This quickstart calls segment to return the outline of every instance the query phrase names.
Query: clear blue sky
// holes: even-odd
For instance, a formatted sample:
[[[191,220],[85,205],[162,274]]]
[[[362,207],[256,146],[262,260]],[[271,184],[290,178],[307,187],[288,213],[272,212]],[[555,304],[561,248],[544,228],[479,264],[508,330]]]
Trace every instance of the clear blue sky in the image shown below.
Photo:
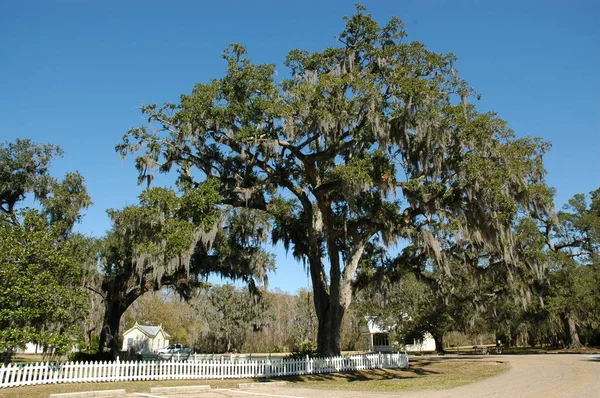
[[[245,45],[253,62],[277,63],[279,72],[286,73],[282,62],[289,49],[321,50],[335,44],[334,38],[343,28],[342,16],[353,14],[355,1],[209,1],[0,0],[0,142],[23,138],[60,145],[67,154],[53,163],[52,173],[58,175],[77,169],[84,175],[94,203],[77,230],[100,237],[110,225],[104,210],[137,203],[136,171],[130,158],[123,163],[113,149],[128,128],[143,124],[138,108],[141,103],[176,101],[180,93],[189,92],[194,83],[221,76],[225,66],[219,54],[231,41]],[[480,110],[497,110],[519,136],[541,136],[554,145],[546,158],[549,184],[557,189],[556,205],[560,208],[574,193],[586,193],[600,186],[600,1],[556,1],[510,0],[464,1],[379,1],[362,1],[381,24],[394,15],[404,20],[410,39],[424,42],[432,50],[457,54],[460,73],[481,95]],[[307,277],[301,266],[278,249],[278,269],[269,286],[291,291],[307,286]]]

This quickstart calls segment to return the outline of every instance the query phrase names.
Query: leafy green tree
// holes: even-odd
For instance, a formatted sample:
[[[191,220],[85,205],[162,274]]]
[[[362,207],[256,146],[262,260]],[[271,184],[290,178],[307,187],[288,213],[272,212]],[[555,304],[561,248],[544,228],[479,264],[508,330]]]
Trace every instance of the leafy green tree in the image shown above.
[[[96,350],[99,343],[99,338],[102,329],[105,307],[102,295],[98,294],[96,289],[91,287],[96,287],[101,285],[101,275],[95,267],[89,267],[84,274],[84,278],[82,284],[86,290],[87,296],[87,310],[84,318],[81,324],[83,340],[80,347],[85,347],[86,350]],[[94,257],[95,256],[88,256],[88,260]],[[99,247],[95,254],[99,253]]]
[[[41,201],[45,213],[51,223],[54,224],[62,223],[63,227],[63,234],[69,234],[75,224],[82,219],[81,210],[89,207],[92,203],[85,187],[83,177],[78,173],[67,173],[62,181],[52,181],[49,193]]]
[[[579,194],[573,197],[558,215],[560,224],[553,240],[549,240],[551,268],[549,274],[550,280],[549,309],[560,318],[563,327],[566,345],[571,348],[579,348],[583,345],[580,338],[580,330],[587,330],[591,331],[600,329],[600,265],[599,261],[600,249],[600,188],[590,193],[591,203],[587,201],[585,195]],[[586,332],[590,337],[593,333]]]
[[[129,130],[117,150],[124,156],[137,153],[136,165],[142,181],[151,182],[155,172],[177,171],[179,184],[189,190],[205,177],[218,179],[223,204],[266,212],[273,220],[272,239],[292,249],[293,255],[307,264],[314,292],[314,303],[318,321],[318,349],[324,356],[340,353],[340,330],[343,316],[353,299],[356,271],[369,245],[376,241],[388,247],[400,240],[408,246],[401,260],[424,268],[433,261],[443,267],[448,253],[459,253],[473,264],[483,251],[499,267],[517,267],[511,227],[518,212],[546,213],[551,207],[541,159],[548,145],[536,139],[516,138],[505,122],[492,113],[480,113],[468,102],[474,92],[454,69],[455,55],[434,53],[418,42],[407,42],[402,22],[395,17],[382,27],[358,5],[355,15],[345,18],[346,26],[338,37],[338,45],[319,52],[291,50],[285,62],[292,76],[276,81],[274,65],[255,65],[245,56],[246,48],[233,43],[223,54],[228,66],[224,77],[195,87],[176,104],[150,105],[141,108],[150,125]]]
[[[435,339],[436,351],[444,352],[444,335],[448,332],[454,330],[465,330],[473,319],[476,309],[477,295],[472,291],[467,291],[466,286],[456,281],[455,286],[460,286],[461,290],[444,288],[432,282],[436,279],[431,276],[431,281],[418,280],[414,274],[408,272],[400,280],[384,281],[375,281],[359,293],[357,302],[360,313],[365,317],[374,317],[378,324],[382,325],[392,332],[398,341],[422,340],[428,332]]]
[[[2,212],[9,214],[14,212],[16,204],[25,199],[26,194],[33,193],[36,199],[42,199],[46,197],[51,188],[53,180],[48,171],[52,158],[56,156],[62,156],[62,151],[59,147],[49,144],[36,144],[29,140],[18,139],[14,142],[0,144],[0,208]]]
[[[16,347],[33,342],[61,351],[71,344],[78,333],[77,324],[86,315],[82,288],[83,264],[86,250],[87,238],[71,232],[74,225],[80,218],[80,211],[91,204],[82,176],[77,173],[68,173],[61,182],[48,174],[52,157],[62,155],[60,148],[49,144],[35,144],[31,140],[17,140],[11,143],[0,144],[0,286],[0,352],[4,352],[4,361],[9,362]],[[30,193],[40,202],[40,209],[22,208],[21,203]]]
[[[102,351],[109,350],[113,356],[118,355],[120,322],[123,314],[137,299],[147,292],[160,290],[164,286],[168,286],[184,298],[189,298],[194,290],[205,285],[205,280],[211,273],[243,281],[256,290],[255,278],[266,280],[266,271],[272,267],[273,258],[261,249],[259,243],[264,241],[261,217],[248,211],[224,209],[215,206],[220,200],[216,187],[216,180],[210,179],[181,195],[172,190],[161,188],[154,188],[144,191],[140,196],[140,205],[126,207],[122,210],[108,210],[114,226],[104,239],[100,257],[100,286],[90,287],[102,296],[105,306],[103,325],[98,347]]]
[[[0,221],[0,352],[6,353],[4,360],[9,362],[12,351],[30,341],[62,351],[72,345],[84,303],[84,293],[81,288],[82,267],[73,256],[73,242],[62,240],[62,229],[56,226],[49,225],[45,217],[33,210],[16,212],[17,223],[8,220],[4,215]]]
[[[600,325],[598,263],[600,216],[598,201],[599,189],[591,193],[591,204],[587,201],[585,196],[580,194],[571,199],[564,209],[552,218],[539,217],[522,221],[518,226],[518,235],[519,246],[526,255],[521,256],[521,260],[547,265],[543,268],[523,267],[520,276],[527,280],[533,287],[532,291],[540,300],[534,300],[528,305],[522,301],[523,293],[504,288],[503,297],[499,297],[492,307],[494,316],[488,321],[497,326],[497,330],[507,335],[511,344],[516,345],[520,335],[532,345],[540,343],[578,348],[582,346],[582,332],[586,341],[594,341],[594,332]]]
[[[90,206],[91,201],[84,184],[84,179],[78,172],[67,173],[62,181],[50,176],[49,169],[52,158],[58,156],[62,156],[63,152],[60,147],[49,144],[38,144],[26,139],[18,139],[13,142],[0,144],[0,210],[5,214],[14,214],[17,205],[25,199],[27,194],[32,193],[35,199],[39,200],[44,213],[52,224],[63,223],[63,233],[67,233],[81,217],[81,210]]]
[[[407,289],[403,289],[401,293],[404,298],[410,302],[405,311],[400,318],[396,333],[400,335],[402,341],[416,339],[420,340],[424,338],[426,333],[430,333],[435,342],[436,351],[440,352],[444,352],[444,334],[452,330],[456,330],[456,323],[454,317],[457,303],[453,297],[449,300],[444,301],[443,297],[424,283],[413,280],[411,285]]]

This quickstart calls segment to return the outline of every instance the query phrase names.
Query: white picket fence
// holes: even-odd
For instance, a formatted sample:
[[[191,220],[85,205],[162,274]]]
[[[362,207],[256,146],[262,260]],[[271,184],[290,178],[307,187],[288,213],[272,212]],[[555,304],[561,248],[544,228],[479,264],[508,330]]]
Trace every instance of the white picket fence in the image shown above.
[[[246,361],[234,360],[205,360],[195,361],[191,358],[187,361],[126,361],[102,362],[47,362],[23,364],[11,364],[0,367],[0,388],[42,384],[147,380],[206,379],[241,378],[265,378],[279,376],[301,375],[381,368],[408,368],[409,363],[407,354],[395,353],[381,353],[341,357],[319,358],[309,358],[297,360],[250,360]]]

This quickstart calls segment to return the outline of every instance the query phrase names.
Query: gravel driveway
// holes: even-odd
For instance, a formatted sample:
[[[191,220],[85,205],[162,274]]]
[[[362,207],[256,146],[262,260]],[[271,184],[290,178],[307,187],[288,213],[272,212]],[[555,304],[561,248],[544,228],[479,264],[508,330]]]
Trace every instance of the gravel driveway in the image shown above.
[[[600,397],[600,356],[568,354],[548,354],[544,355],[530,355],[494,356],[489,359],[506,361],[511,365],[511,369],[504,374],[472,384],[447,390],[428,391],[406,394],[396,394],[396,396],[426,397],[509,397],[513,398],[522,397],[576,397],[580,398],[589,397]]]

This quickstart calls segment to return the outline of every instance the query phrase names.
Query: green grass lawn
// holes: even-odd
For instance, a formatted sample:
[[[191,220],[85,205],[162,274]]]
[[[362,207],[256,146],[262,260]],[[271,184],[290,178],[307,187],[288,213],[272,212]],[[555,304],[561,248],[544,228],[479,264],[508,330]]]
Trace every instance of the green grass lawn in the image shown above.
[[[53,361],[58,360],[58,359],[46,357],[40,354],[17,354],[12,357],[12,363],[25,363],[40,362]],[[64,360],[64,358],[59,358],[59,359]]]
[[[434,358],[411,358],[410,369],[378,369],[343,373],[285,377],[270,380],[274,381],[285,380],[290,387],[297,387],[333,390],[377,391],[389,392],[428,389],[441,389],[450,388],[474,382],[503,373],[509,369],[509,364],[496,361],[481,361],[441,360]],[[219,380],[143,381],[99,383],[64,384],[9,388],[0,390],[0,398],[14,398],[19,397],[44,398],[53,393],[62,393],[101,390],[124,389],[128,392],[137,392],[148,393],[151,387],[197,385],[209,384],[213,388],[236,388],[238,383],[253,381],[247,379],[241,380]]]
[[[442,389],[455,387],[471,383],[501,374],[511,368],[508,364],[498,361],[474,361],[452,360],[441,360],[433,358],[411,358],[410,369],[376,369],[367,371],[303,376],[299,377],[285,377],[279,379],[288,381],[288,385],[310,388],[363,391],[380,391],[385,392],[419,390],[424,389]]]

